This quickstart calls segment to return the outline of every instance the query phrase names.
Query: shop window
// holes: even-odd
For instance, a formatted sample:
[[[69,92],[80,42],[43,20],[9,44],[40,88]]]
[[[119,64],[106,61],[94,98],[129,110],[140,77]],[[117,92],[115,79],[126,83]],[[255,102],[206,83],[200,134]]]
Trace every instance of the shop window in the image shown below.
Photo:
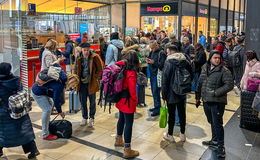
[[[218,20],[214,18],[211,18],[210,21],[210,37],[215,37],[218,33],[217,34],[218,28],[217,29],[218,26]]]

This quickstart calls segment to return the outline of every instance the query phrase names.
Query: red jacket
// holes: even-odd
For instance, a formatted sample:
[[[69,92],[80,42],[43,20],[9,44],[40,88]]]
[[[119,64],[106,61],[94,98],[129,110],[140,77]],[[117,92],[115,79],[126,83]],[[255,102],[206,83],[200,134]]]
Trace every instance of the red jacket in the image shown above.
[[[136,71],[132,71],[126,70],[125,73],[125,79],[123,85],[123,89],[129,89],[130,97],[129,99],[130,103],[127,102],[129,101],[125,98],[122,98],[118,103],[117,101],[116,106],[121,112],[126,113],[134,113],[136,111],[136,107],[138,102],[137,97],[136,87],[137,81],[137,73]],[[125,64],[124,61],[120,61],[115,63],[117,65],[123,65]]]

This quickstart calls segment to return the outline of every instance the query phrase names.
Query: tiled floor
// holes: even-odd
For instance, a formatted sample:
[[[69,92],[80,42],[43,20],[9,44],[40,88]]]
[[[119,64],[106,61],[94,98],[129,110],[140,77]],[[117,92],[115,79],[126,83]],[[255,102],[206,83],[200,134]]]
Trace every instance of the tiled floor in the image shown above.
[[[51,142],[42,140],[40,127],[41,125],[41,111],[37,104],[33,104],[33,110],[30,114],[33,123],[35,127],[34,129],[36,136],[36,142],[41,154],[38,158],[40,160],[89,160],[116,160],[123,159],[122,156],[123,149],[114,147],[114,140],[116,132],[116,124],[117,120],[115,115],[118,109],[112,107],[112,114],[108,114],[108,109],[104,112],[103,108],[97,107],[97,111],[95,119],[95,125],[93,129],[86,127],[81,127],[79,124],[81,120],[81,113],[73,114],[68,114],[68,101],[62,108],[67,112],[66,119],[72,122],[73,126],[73,138],[68,140],[66,139],[61,139]],[[170,144],[162,139],[162,134],[168,129],[161,129],[158,125],[158,118],[151,118],[146,110],[149,108],[138,108],[134,123],[132,143],[132,148],[136,149],[140,151],[140,156],[135,159],[152,160],[198,160],[203,154],[207,148],[201,145],[202,140],[210,139],[211,135],[210,131],[210,127],[206,120],[202,107],[196,108],[194,104],[194,95],[192,94],[188,96],[187,111],[187,126],[186,128],[187,142],[183,143],[179,141],[179,127],[175,127],[174,135],[177,143]],[[228,102],[227,109],[230,111],[226,111],[224,115],[224,124],[227,123],[239,106],[239,97],[236,97],[233,91],[228,94]],[[14,148],[4,149],[5,156],[0,160],[22,160],[26,159],[26,155],[23,154],[21,147]],[[146,101],[150,108],[153,104],[150,90],[147,89]]]

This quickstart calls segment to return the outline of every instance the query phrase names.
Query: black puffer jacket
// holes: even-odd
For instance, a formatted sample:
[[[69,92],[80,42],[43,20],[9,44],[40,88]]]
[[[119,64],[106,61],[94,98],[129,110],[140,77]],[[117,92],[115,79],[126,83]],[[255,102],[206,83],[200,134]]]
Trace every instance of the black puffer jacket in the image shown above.
[[[192,80],[192,70],[190,65],[183,53],[174,53],[176,54],[169,55],[166,60],[163,72],[162,81],[162,98],[167,101],[168,104],[178,103],[186,98],[186,95],[178,95],[174,93],[172,87],[173,85],[174,75],[176,67],[184,67],[190,72],[191,78]]]
[[[210,68],[211,66],[209,62],[202,67],[202,71],[200,76],[198,85],[196,91],[196,99],[198,100],[202,97],[203,102],[215,102],[227,104],[227,93],[233,89],[234,84],[232,76],[230,71],[225,67],[221,65],[216,66],[216,67],[211,70]],[[213,55],[210,55],[210,56],[209,60],[210,60]]]

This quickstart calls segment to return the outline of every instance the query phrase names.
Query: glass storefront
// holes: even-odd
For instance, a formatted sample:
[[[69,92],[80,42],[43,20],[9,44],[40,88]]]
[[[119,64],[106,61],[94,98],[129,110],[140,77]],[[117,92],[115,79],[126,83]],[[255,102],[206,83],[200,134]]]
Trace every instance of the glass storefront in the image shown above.
[[[178,17],[176,16],[144,16],[142,17],[141,18],[141,27],[143,31],[147,33],[148,32],[152,32],[154,30],[165,30],[168,34],[173,33],[177,34],[178,30]]]

